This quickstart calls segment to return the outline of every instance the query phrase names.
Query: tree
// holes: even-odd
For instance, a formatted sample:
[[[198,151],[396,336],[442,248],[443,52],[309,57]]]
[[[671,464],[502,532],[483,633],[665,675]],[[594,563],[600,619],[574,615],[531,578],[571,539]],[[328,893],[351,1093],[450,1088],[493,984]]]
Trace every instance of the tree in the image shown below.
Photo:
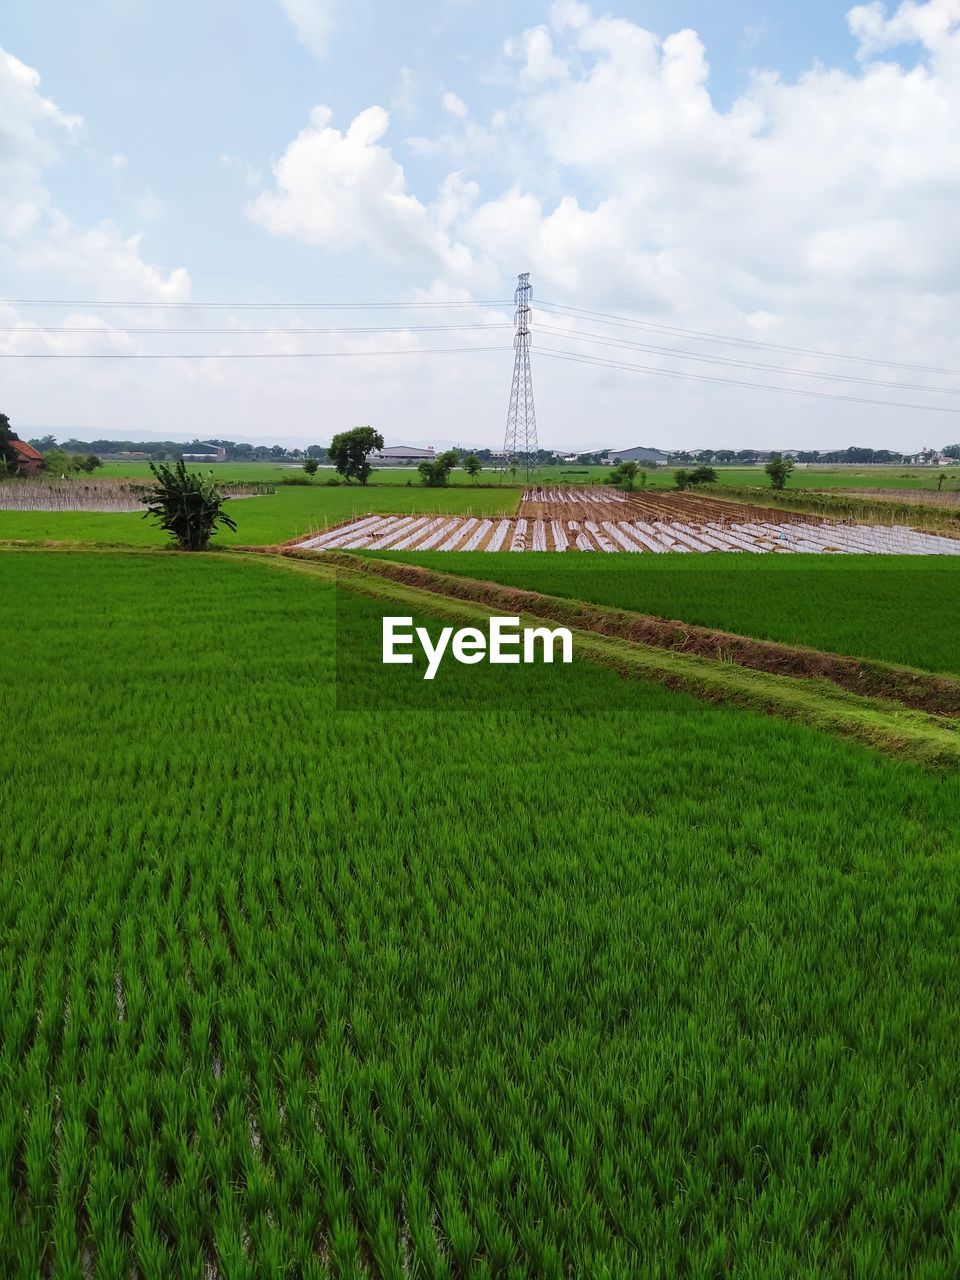
[[[480,460],[476,455],[471,453],[462,459],[462,465],[464,469],[472,479],[475,484],[476,479],[482,469],[482,464]]]
[[[785,488],[787,480],[795,465],[793,458],[784,458],[779,454],[774,454],[766,465],[764,469],[770,480],[772,488],[776,491],[781,491]]]
[[[317,458],[313,456],[309,456],[303,464],[303,469],[306,474],[310,476],[315,475],[319,467],[319,462]]]
[[[9,419],[6,414],[0,413],[0,457],[12,467],[15,463],[17,456],[10,443],[19,438],[11,428]]]
[[[678,490],[686,489],[689,483],[689,472],[683,468],[675,470],[674,480],[675,485]]]
[[[433,461],[423,460],[418,465],[418,470],[424,484],[428,487],[443,487],[447,485],[450,473],[457,463],[458,456],[455,451],[449,450],[440,454]]]
[[[954,444],[943,447],[942,451],[943,455],[955,459],[960,460],[960,444]]]
[[[44,456],[43,464],[44,470],[56,475],[64,476],[71,473],[77,469],[77,460],[75,455],[70,454],[59,448],[48,451]]]
[[[632,490],[639,470],[638,462],[631,460],[627,460],[620,464],[611,472],[610,479],[612,483],[628,490]]]
[[[384,440],[382,435],[368,425],[357,427],[334,436],[329,447],[329,455],[339,473],[348,480],[357,479],[362,485],[366,484],[372,469],[368,459],[371,452],[384,448]]]
[[[688,484],[692,486],[709,483],[714,483],[718,480],[716,472],[712,467],[706,466],[700,466],[688,474]]]
[[[205,478],[199,473],[189,473],[181,459],[172,468],[162,464],[148,463],[156,482],[140,500],[148,506],[143,518],[155,518],[162,528],[173,535],[181,549],[189,551],[205,550],[218,523],[233,531],[237,528],[235,521],[221,510],[225,499],[211,476]]]
[[[90,474],[103,465],[100,458],[95,454],[90,453],[77,460],[76,465],[78,469]]]

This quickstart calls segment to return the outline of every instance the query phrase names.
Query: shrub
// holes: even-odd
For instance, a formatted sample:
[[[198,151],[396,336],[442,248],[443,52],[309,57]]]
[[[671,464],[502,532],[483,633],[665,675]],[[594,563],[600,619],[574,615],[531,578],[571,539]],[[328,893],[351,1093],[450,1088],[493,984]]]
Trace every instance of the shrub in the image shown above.
[[[156,482],[139,501],[148,505],[143,517],[156,519],[161,527],[173,536],[182,550],[205,550],[218,523],[235,532],[237,526],[235,521],[221,510],[224,498],[210,474],[207,479],[198,473],[189,473],[181,459],[172,467],[151,462],[149,466]]]
[[[776,491],[782,491],[785,487],[787,480],[795,465],[793,458],[784,458],[779,454],[774,454],[766,465],[764,469],[770,480],[772,488]]]
[[[457,455],[452,449],[440,454],[432,461],[424,460],[417,465],[423,484],[429,487],[445,487],[448,483],[450,473],[457,463]]]

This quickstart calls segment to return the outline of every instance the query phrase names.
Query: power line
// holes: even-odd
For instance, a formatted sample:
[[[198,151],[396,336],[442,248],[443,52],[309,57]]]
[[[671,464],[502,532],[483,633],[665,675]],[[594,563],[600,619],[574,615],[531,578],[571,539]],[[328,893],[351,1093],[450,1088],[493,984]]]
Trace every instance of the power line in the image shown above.
[[[563,352],[547,348],[537,347],[538,355],[592,365],[679,379],[764,390],[773,392],[872,405],[955,414],[960,414],[960,408],[937,405],[928,405],[847,395],[731,379],[696,373],[601,359],[571,352]]]
[[[586,318],[602,320],[611,325],[633,327],[710,341],[793,353],[821,358],[873,364],[922,372],[929,372],[960,376],[960,369],[924,365],[831,351],[826,351],[766,342],[759,340],[688,329],[599,312],[542,301],[538,301],[538,307],[560,315],[566,315],[572,318]]]
[[[487,307],[512,307],[512,299],[467,301],[379,302],[240,302],[218,301],[209,302],[109,301],[90,299],[39,299],[9,298],[0,300],[0,305],[39,307],[86,307],[142,309],[222,309],[245,310],[399,310],[444,309]]]
[[[509,322],[440,325],[293,327],[192,327],[112,326],[108,329],[95,326],[34,326],[27,329],[21,325],[0,326],[0,332],[21,334],[28,337],[37,334],[97,334],[103,336],[118,334],[148,335],[152,334],[227,335],[259,335],[342,334],[447,332],[512,328]]]
[[[960,395],[960,388],[941,387],[860,377],[853,375],[792,368],[693,352],[678,349],[622,340],[616,341],[604,335],[572,331],[541,324],[538,331],[567,339],[621,349],[633,349],[701,363],[716,364],[726,367],[736,367],[791,376],[821,379],[834,382],[846,382],[893,389],[915,390],[946,395]]]
[[[419,349],[403,349],[347,352],[294,352],[140,353],[118,352],[80,353],[41,352],[22,353],[0,352],[0,358],[19,359],[60,359],[75,360],[101,359],[124,360],[196,360],[307,359],[394,356],[416,356],[513,350],[509,345],[489,345],[486,346]]]

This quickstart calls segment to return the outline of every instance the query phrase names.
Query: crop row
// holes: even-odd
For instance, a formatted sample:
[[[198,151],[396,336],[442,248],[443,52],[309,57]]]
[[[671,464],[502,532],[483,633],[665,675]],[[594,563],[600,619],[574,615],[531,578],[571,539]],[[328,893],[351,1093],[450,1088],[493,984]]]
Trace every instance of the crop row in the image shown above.
[[[898,526],[848,525],[830,521],[824,523],[755,521],[727,525],[714,522],[695,524],[682,521],[537,519],[490,519],[435,516],[404,517],[371,515],[301,541],[298,547],[311,550],[474,551],[510,551],[697,552],[817,552],[930,555],[960,555],[960,540]]]

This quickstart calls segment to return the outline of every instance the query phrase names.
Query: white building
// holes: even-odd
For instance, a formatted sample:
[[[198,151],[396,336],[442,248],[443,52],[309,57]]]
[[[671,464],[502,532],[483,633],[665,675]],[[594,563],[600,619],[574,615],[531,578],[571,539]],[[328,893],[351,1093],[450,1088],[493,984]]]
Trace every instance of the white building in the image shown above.
[[[435,451],[432,446],[425,449],[401,445],[399,446],[388,446],[381,450],[371,453],[369,457],[370,462],[375,465],[388,466],[414,465],[425,460],[431,462],[435,460]]]

